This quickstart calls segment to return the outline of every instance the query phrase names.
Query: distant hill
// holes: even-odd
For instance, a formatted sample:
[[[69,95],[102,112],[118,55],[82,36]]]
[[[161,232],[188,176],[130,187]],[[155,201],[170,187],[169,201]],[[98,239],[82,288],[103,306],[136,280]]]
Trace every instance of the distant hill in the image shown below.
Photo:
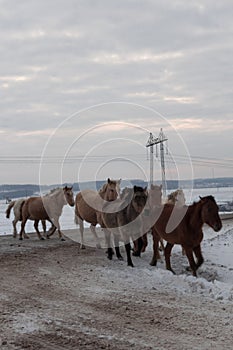
[[[39,195],[40,191],[47,192],[53,188],[61,186],[57,184],[47,186],[45,185],[40,187],[39,185],[31,184],[25,184],[21,185],[17,184],[9,185],[11,184],[4,184],[0,186],[0,200],[8,198],[11,199],[17,198],[28,197],[35,195]],[[222,187],[233,187],[233,177],[229,177],[227,178],[219,178],[195,179],[193,183],[194,188],[199,188]],[[92,181],[88,182],[76,183],[72,184],[75,192],[77,192],[86,188],[93,189],[100,189],[106,181],[104,180],[100,181]],[[167,180],[167,189],[170,190],[177,189],[178,187],[185,188],[190,188],[190,180],[182,180],[178,182],[177,180]],[[123,180],[121,186],[123,189],[125,186],[134,185],[141,186],[143,187],[148,186],[148,183],[143,180],[137,179],[130,180]],[[62,186],[70,185],[69,183],[63,183]],[[154,182],[159,185],[161,182],[159,181]]]

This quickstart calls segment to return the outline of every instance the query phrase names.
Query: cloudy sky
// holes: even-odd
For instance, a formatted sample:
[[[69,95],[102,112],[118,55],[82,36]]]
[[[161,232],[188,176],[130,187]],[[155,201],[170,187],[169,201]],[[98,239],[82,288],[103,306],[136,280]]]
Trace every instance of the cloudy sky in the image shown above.
[[[179,178],[232,176],[233,166],[232,146],[233,142],[232,88],[233,67],[232,63],[233,51],[233,4],[231,0],[214,1],[158,0],[120,0],[116,1],[66,0],[26,1],[0,0],[0,52],[1,56],[0,77],[1,108],[0,141],[0,158],[1,164],[0,183],[51,183],[61,181],[93,180],[107,177],[138,178],[149,178],[149,155],[145,146],[151,131],[156,138],[162,128],[168,138],[167,153],[165,157],[167,178],[174,179]],[[155,158],[155,179],[161,178],[159,158]]]

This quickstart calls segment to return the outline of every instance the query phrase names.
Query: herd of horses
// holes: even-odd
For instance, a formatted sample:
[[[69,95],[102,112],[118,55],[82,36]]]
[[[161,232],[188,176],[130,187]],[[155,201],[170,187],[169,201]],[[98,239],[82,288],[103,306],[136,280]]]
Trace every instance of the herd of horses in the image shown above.
[[[80,226],[81,240],[81,248],[85,248],[84,239],[84,221],[88,222],[96,242],[96,247],[100,248],[100,240],[96,232],[96,224],[100,225],[104,233],[107,249],[107,257],[111,260],[114,254],[113,247],[115,248],[116,257],[121,260],[123,258],[120,252],[119,244],[120,240],[124,242],[127,258],[127,264],[133,267],[131,252],[134,256],[138,256],[147,249],[147,233],[152,232],[153,242],[153,255],[150,265],[155,266],[160,256],[160,244],[164,252],[165,260],[167,269],[175,273],[171,266],[170,258],[172,249],[175,244],[181,245],[184,253],[188,259],[193,276],[197,276],[197,270],[204,261],[201,249],[201,243],[203,239],[203,225],[207,224],[216,232],[220,231],[222,225],[217,204],[213,196],[200,197],[199,201],[189,205],[185,205],[185,199],[183,191],[179,189],[168,196],[166,203],[162,203],[162,191],[161,186],[153,185],[149,189],[138,186],[131,188],[124,188],[121,193],[120,186],[121,180],[114,180],[108,179],[101,189],[97,191],[87,189],[79,192],[74,199],[73,187],[58,188],[43,196],[17,200],[10,203],[6,211],[6,217],[9,218],[12,207],[14,211],[13,230],[13,237],[17,236],[16,222],[21,221],[21,227],[18,239],[29,238],[24,231],[27,220],[32,220],[39,239],[44,239],[38,228],[39,221],[42,222],[44,234],[48,239],[57,229],[61,240],[66,240],[60,228],[59,220],[64,205],[68,204],[75,207],[75,222]],[[51,222],[51,227],[46,232],[46,221]],[[166,241],[165,248],[162,241]],[[133,250],[130,246],[133,241]]]

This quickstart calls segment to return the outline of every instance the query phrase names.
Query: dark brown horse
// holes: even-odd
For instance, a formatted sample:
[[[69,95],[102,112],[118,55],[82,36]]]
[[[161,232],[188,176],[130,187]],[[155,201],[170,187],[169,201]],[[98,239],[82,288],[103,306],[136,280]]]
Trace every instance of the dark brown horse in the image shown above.
[[[110,241],[112,232],[114,239],[114,243],[117,259],[123,259],[120,253],[119,244],[119,239],[123,240],[127,256],[127,262],[129,266],[134,266],[131,258],[131,254],[130,237],[134,240],[141,236],[142,229],[141,227],[142,223],[141,218],[141,214],[145,206],[147,199],[148,194],[146,188],[136,186],[135,185],[133,189],[129,189],[123,194],[123,198],[117,199],[114,203],[109,202],[104,204],[101,215],[103,225],[108,248],[108,257],[111,261],[113,254],[113,252]]]
[[[108,178],[107,182],[103,186],[98,192],[93,190],[87,189],[80,192],[76,195],[75,202],[75,223],[79,224],[81,237],[81,248],[85,248],[83,235],[84,231],[84,227],[83,222],[84,220],[91,224],[90,228],[95,238],[97,248],[100,248],[100,243],[95,228],[97,224],[101,224],[101,216],[97,214],[102,210],[103,205],[105,201],[112,201],[116,200],[120,192],[120,184],[121,180],[112,180]]]
[[[175,273],[171,267],[170,258],[171,252],[174,244],[178,244],[182,246],[189,261],[190,267],[194,276],[197,276],[196,271],[201,266],[204,261],[201,250],[201,242],[203,238],[203,231],[202,229],[204,222],[217,232],[223,227],[218,212],[218,207],[213,196],[207,196],[202,198],[196,203],[189,206],[177,207],[177,208],[173,205],[169,204],[165,204],[161,214],[152,229],[154,254],[150,265],[156,265],[157,261],[156,254],[157,252],[159,239],[162,238],[167,241],[165,249],[165,254],[166,268],[174,273]],[[194,258],[193,252],[197,259],[197,263]]]
[[[58,229],[59,236],[61,240],[65,240],[60,229],[59,218],[61,216],[63,207],[64,205],[69,204],[70,206],[74,206],[74,198],[73,194],[72,187],[65,186],[64,188],[58,188],[52,191],[48,194],[42,197],[31,197],[26,200],[23,204],[21,209],[22,213],[22,221],[20,235],[20,240],[22,240],[22,237],[26,223],[28,219],[35,221],[34,226],[40,240],[44,239],[41,235],[38,229],[38,224],[40,220],[47,220],[51,222],[52,226],[47,235],[47,239]]]
[[[162,185],[159,185],[161,186],[151,184],[151,188],[148,192],[148,197],[147,202],[142,215],[142,237],[140,237],[135,241],[134,242],[134,251],[133,255],[136,256],[140,256],[141,252],[145,252],[146,248],[148,244],[147,233],[152,230],[151,229],[155,222],[155,210],[159,206],[161,206],[162,200]],[[158,253],[158,258],[159,256],[159,251]]]

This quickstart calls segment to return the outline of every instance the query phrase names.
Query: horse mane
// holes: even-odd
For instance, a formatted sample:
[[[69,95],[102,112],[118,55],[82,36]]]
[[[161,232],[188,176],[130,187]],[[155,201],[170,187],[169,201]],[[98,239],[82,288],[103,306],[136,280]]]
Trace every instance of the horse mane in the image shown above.
[[[50,190],[51,191],[46,194],[45,193],[45,197],[50,196],[55,196],[59,191],[60,193],[61,188],[57,187],[58,188],[54,188]]]
[[[169,194],[168,193],[167,200],[168,201],[175,201],[177,196],[179,193],[183,193],[183,190],[182,189],[178,189],[174,191]]]
[[[196,205],[200,203],[202,202],[200,201],[206,201],[210,200],[214,203],[216,204],[216,200],[215,199],[212,195],[207,195],[209,196],[201,197],[200,195],[200,199],[197,201],[193,201],[192,205]]]
[[[104,183],[102,187],[100,188],[98,192],[101,193],[105,193],[107,188],[107,185],[109,184],[105,183]]]

